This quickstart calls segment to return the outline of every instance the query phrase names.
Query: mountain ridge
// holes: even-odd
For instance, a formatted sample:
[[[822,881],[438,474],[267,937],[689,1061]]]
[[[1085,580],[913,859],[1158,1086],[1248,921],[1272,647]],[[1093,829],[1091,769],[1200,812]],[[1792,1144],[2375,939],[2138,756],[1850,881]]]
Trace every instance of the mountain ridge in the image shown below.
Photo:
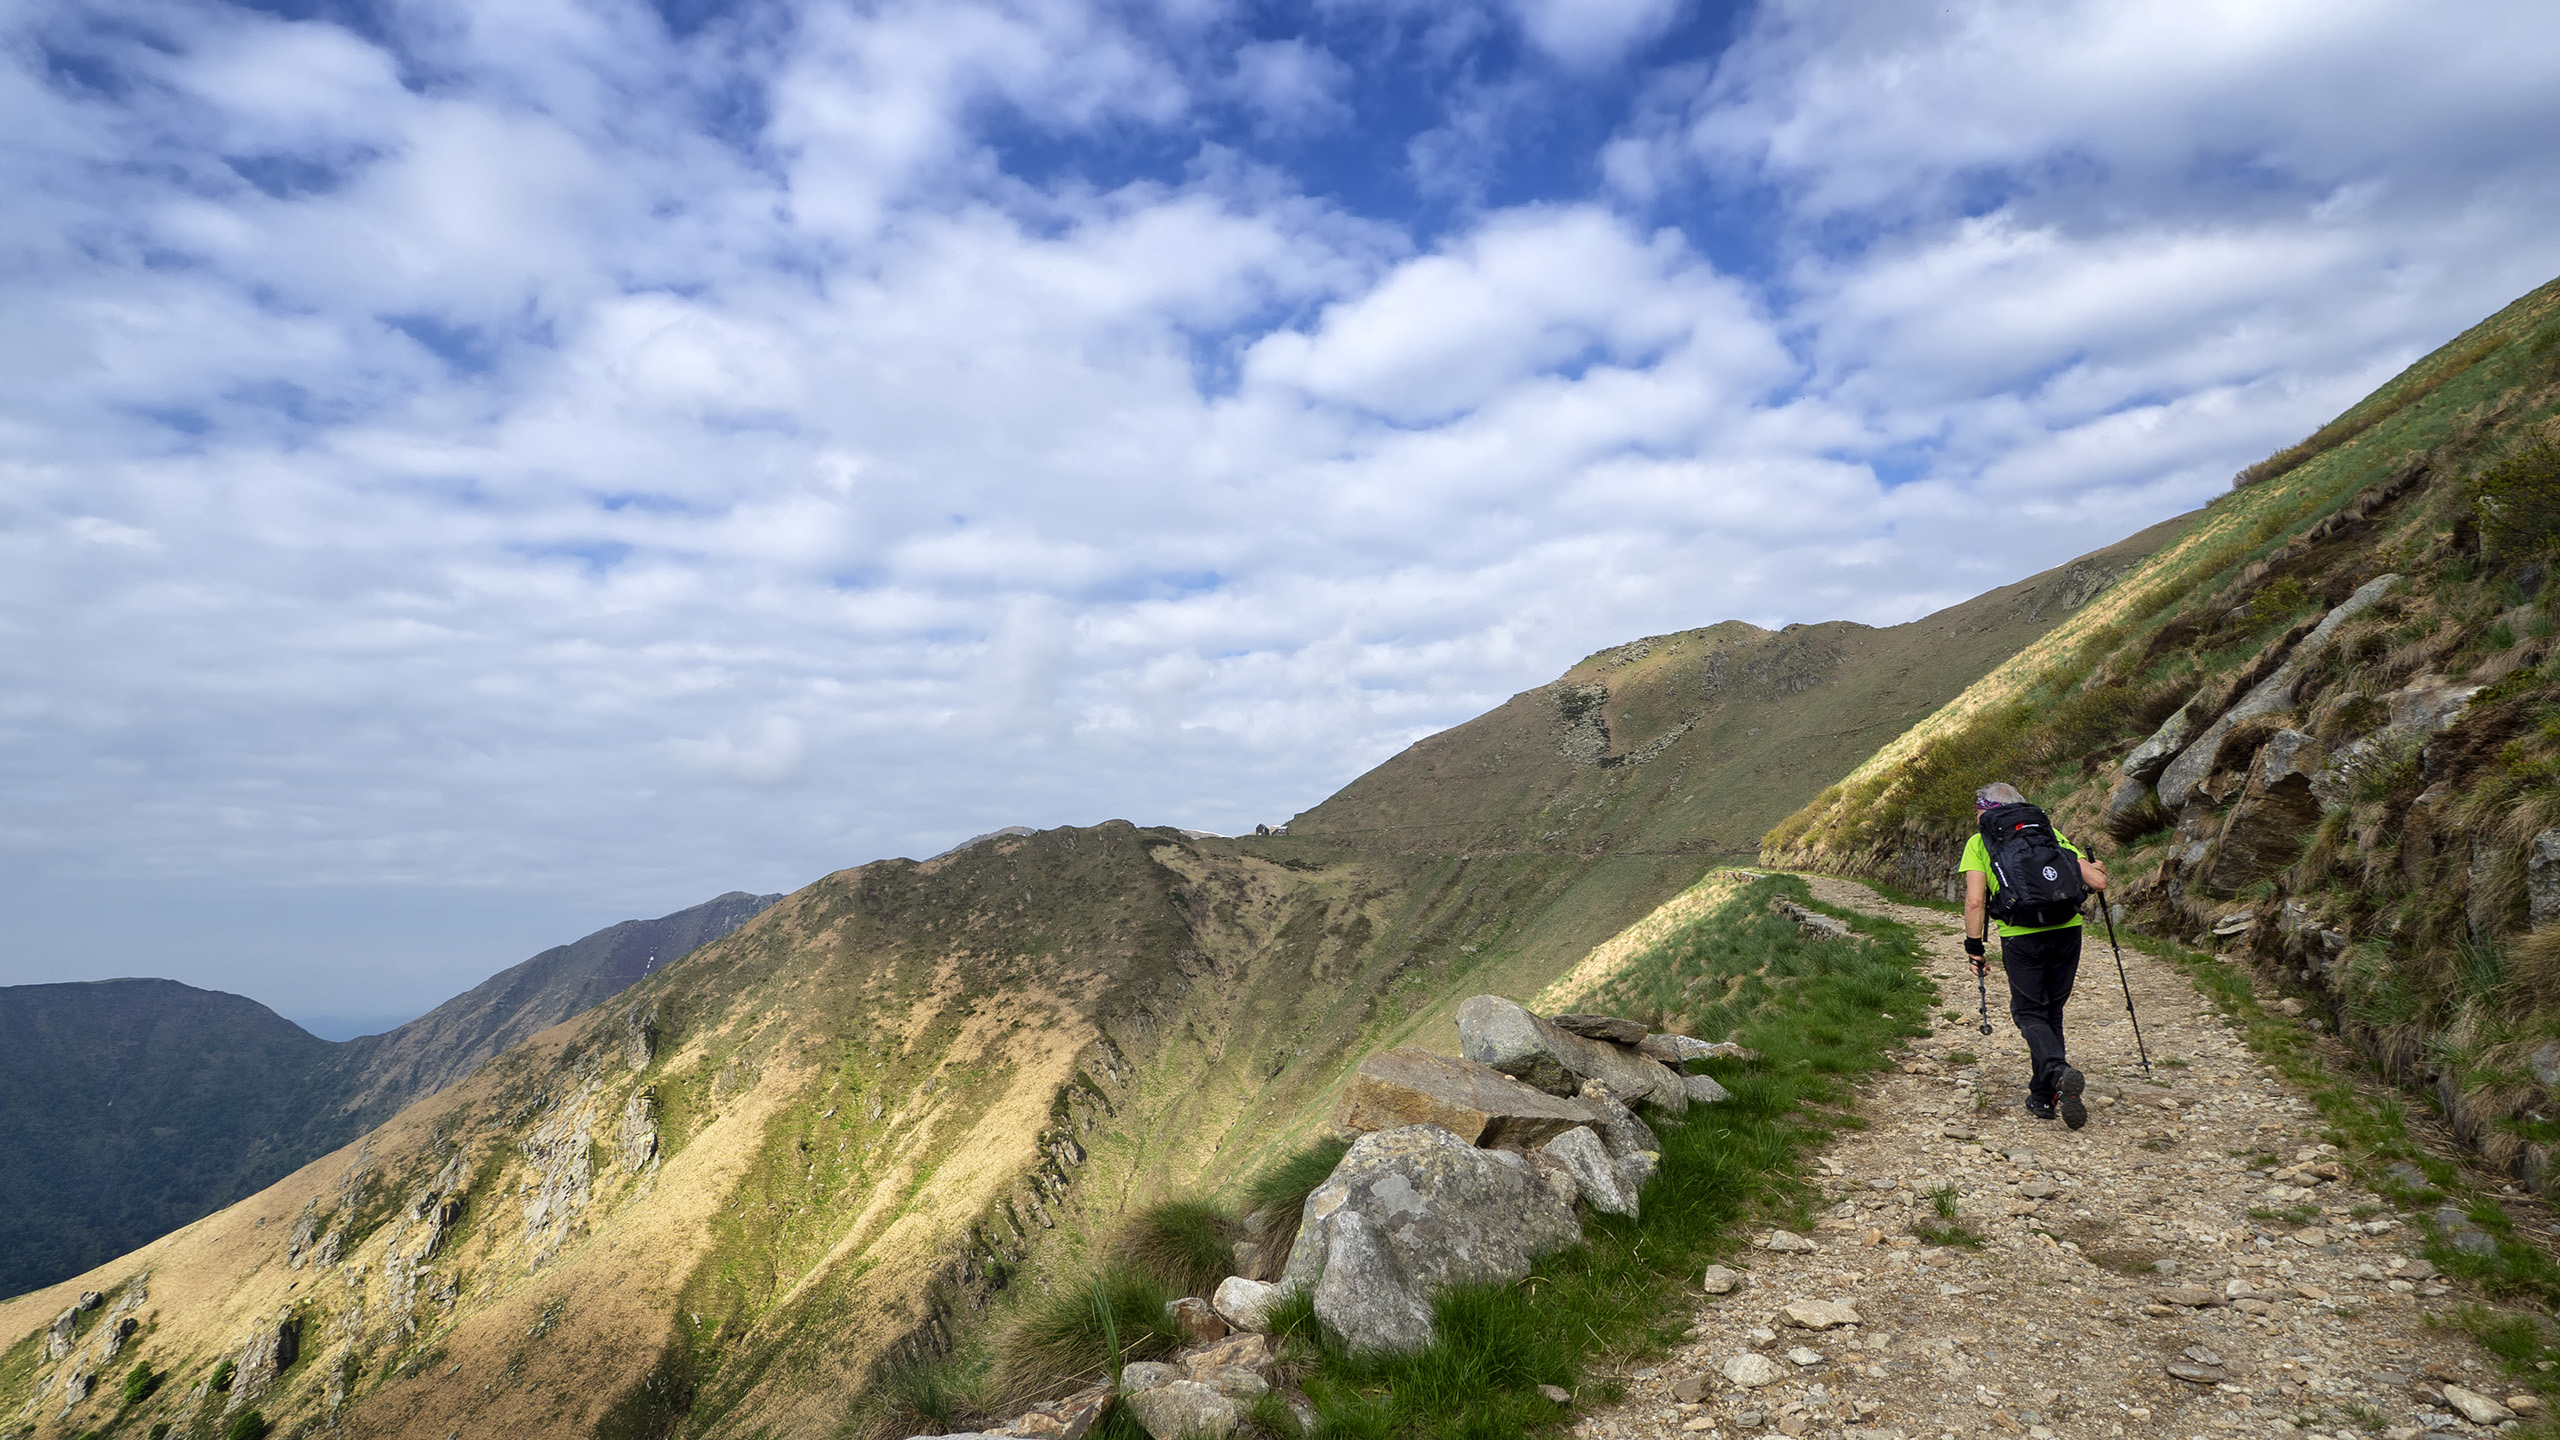
[[[1722,626],[1611,648],[1492,713],[1394,756],[1276,835],[1224,839],[1123,822],[987,837],[928,861],[884,860],[827,875],[680,962],[498,1056],[458,1084],[270,1188],[77,1282],[101,1290],[149,1276],[156,1360],[175,1376],[167,1417],[206,1427],[237,1407],[423,1437],[512,1427],[625,1436],[838,1428],[888,1368],[1012,1317],[1097,1264],[1123,1214],[1165,1196],[1221,1190],[1316,1138],[1349,1071],[1373,1048],[1446,1040],[1457,1000],[1472,992],[1532,994],[1694,881],[1713,853],[1749,840],[1695,820],[1709,806],[1784,813],[1829,776],[1778,762],[1790,747],[1840,731],[1838,694],[1879,695],[1923,714],[2096,592],[2177,522],[1903,628]],[[0,1369],[0,1404],[59,1380],[94,1350]],[[0,1330],[46,1321],[68,1285],[0,1305]],[[313,1359],[277,1370],[258,1337],[302,1325]],[[226,1398],[190,1391],[226,1356],[245,1377]]]
[[[730,893],[654,920],[622,922],[519,963],[392,1031],[348,1041],[323,1041],[255,999],[148,977],[0,989],[0,1151],[12,1159],[0,1172],[0,1296],[43,1287],[250,1194],[387,1119],[409,1101],[450,1085],[493,1055],[627,987],[662,949],[672,958],[734,928],[781,897]],[[120,1038],[147,1023],[149,1040]]]

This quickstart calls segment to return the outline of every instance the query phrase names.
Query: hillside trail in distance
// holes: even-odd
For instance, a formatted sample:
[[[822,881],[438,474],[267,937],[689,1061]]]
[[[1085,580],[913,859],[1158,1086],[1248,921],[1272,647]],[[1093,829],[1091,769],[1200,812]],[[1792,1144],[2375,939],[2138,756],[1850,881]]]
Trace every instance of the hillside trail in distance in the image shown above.
[[[1953,914],[1887,902],[1856,882],[1807,874],[1818,900],[1905,923],[1920,933],[1941,996],[1932,1026],[1860,1099],[1866,1129],[1842,1129],[1810,1167],[1823,1197],[1809,1250],[1770,1250],[1767,1230],[1725,1263],[1742,1274],[1730,1294],[1699,1294],[1690,1338],[1665,1360],[1621,1375],[1625,1401],[1591,1411],[1572,1428],[1579,1440],[1776,1435],[1915,1440],[1952,1436],[2352,1436],[2487,1433],[2500,1417],[2463,1418],[2465,1402],[2511,1398],[2493,1357],[2456,1329],[2424,1321],[2477,1295],[2420,1259],[2422,1227],[2339,1169],[2323,1176],[2319,1117],[2299,1091],[2260,1063],[2180,972],[2130,948],[2123,956],[2154,1070],[2144,1077],[2103,927],[2091,925],[2065,1026],[2070,1057],[2087,1076],[2091,1119],[2078,1133],[2025,1112],[2026,1047],[2008,1017],[1996,962],[1991,977],[1992,1034],[1978,1034],[1973,978]],[[1862,1323],[1817,1330],[1790,1325],[1786,1307],[1811,1300],[1846,1302]],[[1746,1355],[1773,1361],[1780,1378],[1751,1389],[1726,1378]],[[1942,1220],[1932,1193],[1953,1186],[1957,1219]]]

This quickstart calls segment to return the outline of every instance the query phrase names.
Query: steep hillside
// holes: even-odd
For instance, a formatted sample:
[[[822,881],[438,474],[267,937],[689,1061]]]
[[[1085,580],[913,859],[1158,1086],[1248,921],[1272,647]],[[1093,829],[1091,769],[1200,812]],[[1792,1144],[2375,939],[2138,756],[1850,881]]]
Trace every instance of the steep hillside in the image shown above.
[[[1975,784],[2009,777],[2053,811],[2066,830],[2115,845],[2121,903],[2146,925],[2260,963],[2400,1079],[2422,1087],[2489,1158],[2539,1188],[2551,1184],[2560,1042],[2560,666],[2554,666],[2555,594],[2549,583],[2560,527],[2560,281],[2530,294],[2421,361],[2303,443],[2248,469],[2192,530],[2104,597],[1888,746],[1765,837],[1769,862],[1865,874],[1948,894]]]
[[[620,991],[652,969],[731,931],[781,898],[734,892],[655,920],[624,922],[516,965],[417,1020],[384,1034],[341,1043],[319,1040],[253,1000],[157,979],[0,988],[0,1199],[0,1295],[15,1294],[74,1275],[250,1194],[379,1124],[412,1100],[448,1086],[497,1053]]]
[[[1291,836],[1319,836],[1368,849],[1431,853],[1668,853],[1701,856],[1750,854],[1764,831],[1824,785],[2109,588],[2186,527],[2183,519],[2158,526],[2067,564],[1904,625],[1880,629],[1844,622],[1791,625],[1776,632],[1737,622],[1639,640],[1591,655],[1558,679],[1465,724],[1422,740],[1290,823]]]
[[[349,1117],[374,1124],[410,1100],[454,1083],[494,1055],[617,994],[657,968],[731,932],[783,898],[735,891],[656,919],[626,921],[533,956],[393,1031],[351,1042],[338,1059],[348,1077]]]
[[[922,864],[887,860],[831,876],[608,1002],[503,1054],[459,1084],[261,1194],[70,1284],[0,1307],[0,1337],[52,1324],[82,1287],[107,1295],[100,1311],[72,1313],[63,1347],[31,1338],[0,1362],[0,1413],[76,1430],[118,1413],[103,1393],[66,1403],[80,1379],[142,1356],[175,1378],[127,1418],[208,1436],[248,1407],[293,1423],[333,1416],[369,1434],[436,1436],[520,1429],[613,1436],[838,1432],[884,1371],[1080,1283],[1127,1212],[1168,1196],[1221,1191],[1315,1137],[1349,1068],[1381,1044],[1449,1044],[1449,1009],[1469,992],[1532,994],[1696,879],[1707,855],[1747,842],[1750,826],[1809,797],[1835,749],[1872,743],[1839,715],[1869,705],[1891,726],[1930,709],[2140,561],[2165,530],[1907,627],[1720,627],[1609,650],[1490,716],[1414,747],[1275,836],[1230,841],[1126,824],[993,836]],[[104,1318],[128,1303],[146,1326],[126,1350]]]
[[[296,1152],[311,1121],[307,1082],[328,1069],[336,1049],[254,1001],[153,978],[0,988],[0,1157],[0,1293],[14,1294],[79,1272],[268,1184],[310,1155]]]

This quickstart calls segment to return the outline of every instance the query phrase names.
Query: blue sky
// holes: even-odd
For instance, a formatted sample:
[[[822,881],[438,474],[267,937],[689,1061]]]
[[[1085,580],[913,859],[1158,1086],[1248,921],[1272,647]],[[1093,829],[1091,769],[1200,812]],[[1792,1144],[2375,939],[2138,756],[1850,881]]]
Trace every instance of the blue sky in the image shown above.
[[[2560,270],[2560,88],[2547,83],[2560,12],[2530,4],[1706,4],[1659,0],[1324,3],[426,0],[249,7],[164,0],[25,1],[0,12],[0,366],[0,983],[154,973],[252,994],[291,1014],[412,1012],[547,944],[734,888],[772,890],[1003,825],[1133,820],[1229,831],[1288,816],[1396,750],[1626,638],[1723,620],[1906,620],[2186,510],[2461,328]]]

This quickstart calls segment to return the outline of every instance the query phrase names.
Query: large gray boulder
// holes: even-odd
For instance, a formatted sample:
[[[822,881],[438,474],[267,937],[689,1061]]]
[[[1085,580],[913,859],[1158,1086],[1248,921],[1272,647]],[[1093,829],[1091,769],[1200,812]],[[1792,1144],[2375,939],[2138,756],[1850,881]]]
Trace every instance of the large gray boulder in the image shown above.
[[[1604,1144],[1589,1126],[1573,1128],[1547,1141],[1539,1150],[1560,1162],[1573,1176],[1581,1198],[1595,1210],[1632,1217],[1638,1214],[1638,1186],[1623,1172]]]
[[[1592,1124],[1597,1117],[1587,1103],[1546,1093],[1482,1063],[1408,1048],[1375,1053],[1362,1061],[1346,1090],[1336,1118],[1341,1128],[1363,1133],[1427,1124],[1440,1125],[1474,1146],[1528,1149],[1577,1126]]]
[[[2160,803],[2171,812],[2184,809],[2195,797],[2198,787],[2217,768],[2223,741],[2241,722],[2284,710],[2293,703],[2294,690],[2308,667],[2326,650],[2340,627],[2349,619],[2378,602],[2401,577],[2389,573],[2365,584],[2335,608],[2288,654],[2282,663],[2185,747],[2161,772],[2156,787]]]
[[[1526,1274],[1534,1258],[1581,1240],[1572,1204],[1510,1156],[1478,1149],[1438,1126],[1418,1125],[1361,1136],[1326,1182],[1309,1195],[1281,1284],[1287,1289],[1311,1291],[1317,1316],[1356,1349],[1412,1350],[1431,1342],[1433,1297],[1448,1286],[1472,1282],[1508,1283]]]
[[[1674,1115],[1686,1114],[1688,1090],[1670,1068],[1619,1046],[1573,1034],[1501,996],[1479,995],[1463,1001],[1456,1015],[1463,1055],[1554,1095],[1574,1096],[1586,1080],[1599,1080],[1629,1105],[1649,1100]]]

